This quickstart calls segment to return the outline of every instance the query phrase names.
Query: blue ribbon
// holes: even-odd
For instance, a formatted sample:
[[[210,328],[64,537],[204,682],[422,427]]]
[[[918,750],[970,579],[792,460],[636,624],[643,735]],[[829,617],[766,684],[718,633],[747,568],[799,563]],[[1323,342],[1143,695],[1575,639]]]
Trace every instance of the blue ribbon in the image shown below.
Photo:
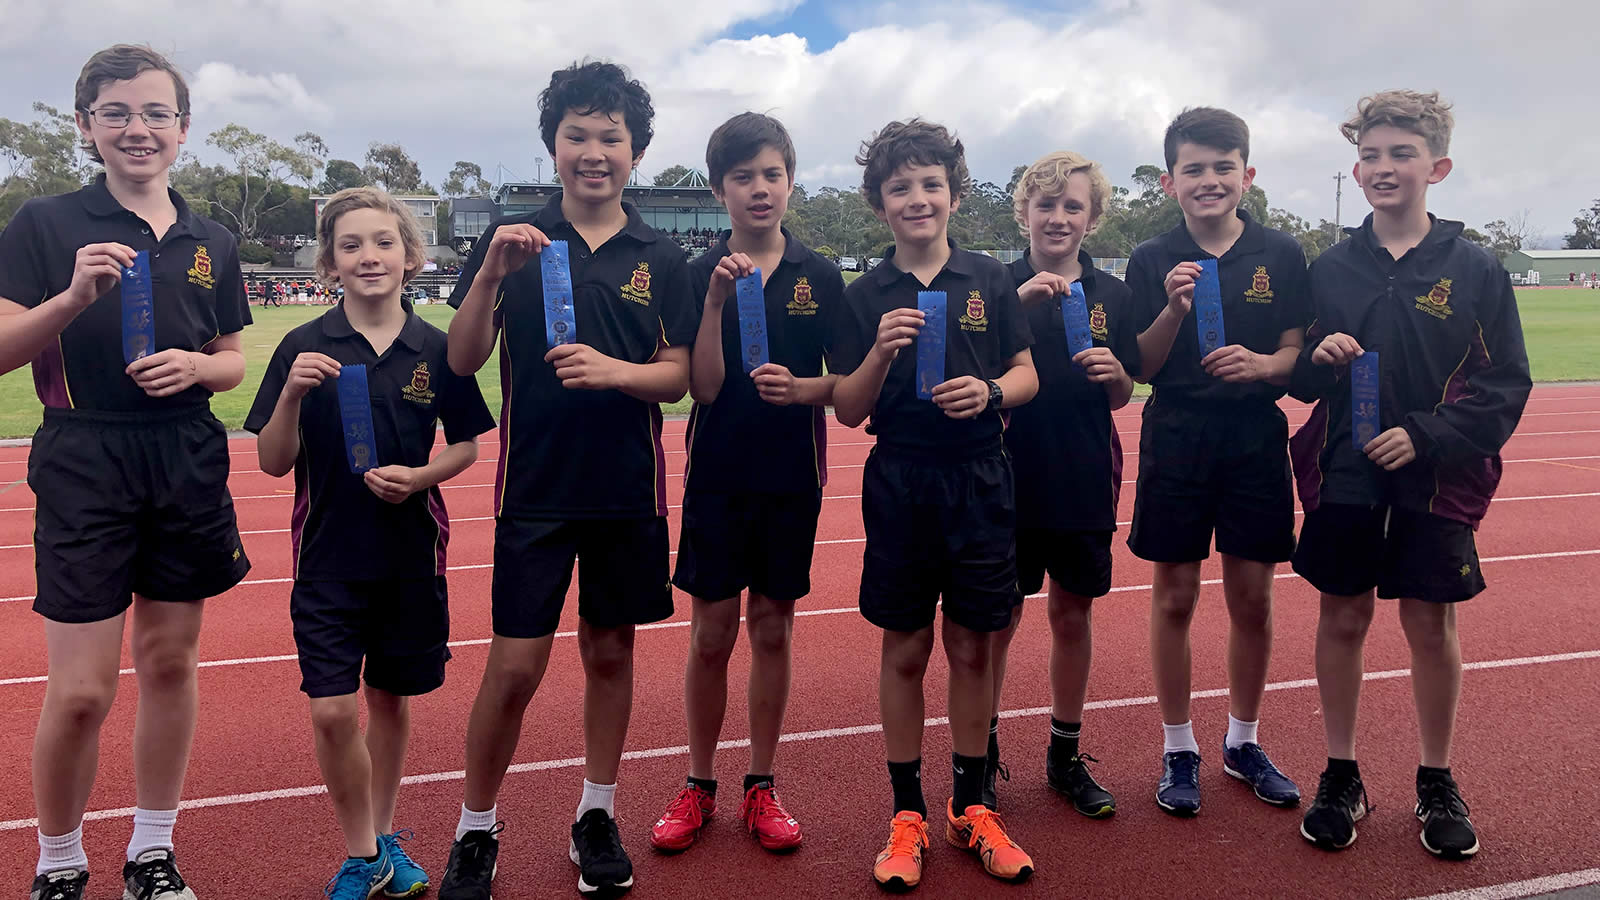
[[[1062,313],[1070,357],[1074,358],[1083,351],[1092,348],[1093,342],[1086,304],[1086,296],[1081,282],[1073,282],[1070,286],[1070,292],[1061,296]]]
[[[553,240],[540,254],[547,335],[547,348],[552,349],[557,346],[576,342],[576,326],[568,243],[563,240]]]
[[[917,308],[924,313],[925,321],[915,341],[917,350],[916,385],[917,396],[922,399],[931,399],[934,388],[945,381],[945,357],[947,294],[943,291],[918,291]]]
[[[1381,432],[1379,396],[1380,384],[1379,352],[1369,350],[1352,360],[1349,365],[1352,396],[1352,430],[1355,447],[1358,452],[1364,452],[1365,446]]]
[[[769,362],[769,349],[764,292],[761,271],[758,267],[749,275],[736,280],[736,292],[737,312],[740,329],[740,343],[743,368],[747,374]]]
[[[358,364],[342,365],[336,381],[342,427],[350,470],[357,475],[378,466],[375,438],[366,367]]]
[[[1197,318],[1197,328],[1201,358],[1226,345],[1221,291],[1216,258],[1199,260],[1202,271],[1195,284],[1193,303]]]
[[[153,313],[153,290],[148,251],[137,251],[133,265],[122,269],[121,280],[122,326],[122,344],[125,363],[129,364],[155,351],[155,339]]]

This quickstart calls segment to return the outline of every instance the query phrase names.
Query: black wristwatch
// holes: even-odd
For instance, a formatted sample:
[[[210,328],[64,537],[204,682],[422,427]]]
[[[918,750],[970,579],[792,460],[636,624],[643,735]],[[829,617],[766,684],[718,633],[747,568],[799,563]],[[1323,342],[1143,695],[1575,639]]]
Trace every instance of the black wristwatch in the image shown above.
[[[985,380],[989,390],[988,401],[988,406],[997,410],[1001,408],[1003,403],[1003,391],[996,381],[992,380]]]

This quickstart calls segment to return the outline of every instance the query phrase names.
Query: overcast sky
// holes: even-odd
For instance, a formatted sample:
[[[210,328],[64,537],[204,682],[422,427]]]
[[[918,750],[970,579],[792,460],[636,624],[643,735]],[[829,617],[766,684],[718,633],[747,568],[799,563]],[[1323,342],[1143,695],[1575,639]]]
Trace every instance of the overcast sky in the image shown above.
[[[1056,149],[1075,149],[1103,162],[1113,182],[1125,185],[1137,164],[1160,161],[1163,127],[1185,105],[1221,105],[1243,115],[1253,130],[1252,162],[1271,201],[1313,221],[1334,216],[1334,173],[1348,172],[1355,154],[1336,129],[1363,93],[1392,86],[1442,90],[1456,105],[1455,172],[1431,193],[1433,211],[1475,226],[1524,211],[1546,242],[1558,242],[1574,216],[1600,195],[1600,113],[1593,96],[1600,67],[1600,4],[1591,0],[1345,0],[1317,3],[1265,0],[1109,0],[1028,4],[889,0],[683,0],[586,4],[507,0],[343,2],[296,0],[141,1],[112,15],[102,0],[0,0],[0,117],[28,119],[35,99],[67,110],[77,72],[90,52],[120,40],[149,42],[189,72],[195,107],[189,148],[214,161],[204,136],[231,121],[286,141],[305,129],[322,134],[337,157],[359,160],[371,140],[401,142],[437,187],[458,158],[478,162],[492,181],[533,178],[546,152],[538,138],[535,99],[553,70],[585,55],[621,61],[652,90],[657,135],[640,168],[646,176],[677,162],[703,169],[705,137],[725,117],[750,108],[778,115],[796,137],[799,181],[811,187],[860,183],[852,158],[860,141],[890,119],[919,115],[953,126],[964,139],[975,178],[1005,184],[1013,167]],[[1343,219],[1349,225],[1368,212],[1363,198],[1346,180]]]

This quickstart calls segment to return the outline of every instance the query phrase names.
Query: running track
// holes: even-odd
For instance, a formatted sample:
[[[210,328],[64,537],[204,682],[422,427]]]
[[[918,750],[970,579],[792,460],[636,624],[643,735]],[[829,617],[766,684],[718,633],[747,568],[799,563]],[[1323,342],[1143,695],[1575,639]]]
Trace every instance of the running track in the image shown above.
[[[1392,606],[1381,603],[1368,645],[1359,752],[1375,812],[1362,823],[1356,847],[1337,856],[1314,850],[1296,834],[1300,813],[1267,808],[1220,771],[1219,746],[1225,727],[1225,614],[1216,582],[1207,583],[1194,625],[1196,724],[1204,755],[1205,812],[1192,822],[1167,817],[1152,802],[1161,744],[1147,657],[1148,567],[1116,543],[1115,591],[1097,604],[1096,649],[1084,741],[1121,810],[1107,822],[1082,819],[1043,785],[1043,753],[1048,733],[1044,604],[1030,601],[1012,656],[1001,742],[1013,777],[1000,796],[1011,832],[1034,857],[1039,872],[1025,887],[1001,888],[935,834],[921,897],[955,897],[990,890],[1020,897],[1099,896],[1509,897],[1600,881],[1600,837],[1588,788],[1600,779],[1593,711],[1600,699],[1600,446],[1600,386],[1536,388],[1519,431],[1505,450],[1505,478],[1478,541],[1490,590],[1462,609],[1465,684],[1454,762],[1485,850],[1465,865],[1438,862],[1421,851],[1411,810],[1416,752],[1405,647]],[[648,850],[647,830],[680,783],[687,766],[681,696],[688,600],[673,618],[638,635],[635,709],[618,799],[619,818],[637,869],[636,897],[875,896],[867,870],[887,831],[888,793],[876,704],[877,634],[854,610],[862,549],[858,494],[870,437],[834,424],[812,594],[798,604],[794,687],[778,769],[785,802],[806,827],[807,844],[794,856],[769,857],[740,831],[733,817],[747,752],[737,745],[718,755],[725,807],[689,854],[667,859]],[[287,612],[289,483],[257,472],[253,441],[234,441],[232,487],[253,570],[245,584],[211,603],[202,642],[201,719],[177,838],[185,874],[203,898],[316,897],[340,861],[342,844],[315,765]],[[450,555],[455,654],[445,687],[414,705],[414,734],[397,822],[419,834],[410,850],[438,879],[460,804],[465,719],[487,652],[494,440],[485,440],[481,460],[444,490],[454,522]],[[574,896],[575,870],[566,858],[567,832],[581,780],[580,677],[570,603],[545,683],[536,699],[499,808],[507,822],[495,895],[506,898]],[[42,627],[30,609],[32,497],[24,483],[26,448],[0,449],[0,631],[13,636],[0,666],[0,851],[19,887],[36,854],[28,762],[46,671]],[[1313,667],[1316,594],[1284,567],[1277,582],[1276,646],[1262,741],[1309,796],[1325,759]],[[110,899],[130,825],[133,680],[124,674],[122,697],[107,721],[86,840],[95,875],[90,896]],[[929,668],[925,775],[930,806],[942,807],[949,790],[941,654]],[[743,682],[749,662],[742,643],[733,661],[726,739],[745,738]],[[682,421],[667,425],[670,471],[683,472]],[[1137,450],[1138,406],[1116,416],[1126,448]],[[1131,451],[1119,518],[1130,517],[1137,455]],[[681,503],[682,478],[671,478],[670,503]],[[1289,404],[1290,423],[1303,422],[1309,409]]]

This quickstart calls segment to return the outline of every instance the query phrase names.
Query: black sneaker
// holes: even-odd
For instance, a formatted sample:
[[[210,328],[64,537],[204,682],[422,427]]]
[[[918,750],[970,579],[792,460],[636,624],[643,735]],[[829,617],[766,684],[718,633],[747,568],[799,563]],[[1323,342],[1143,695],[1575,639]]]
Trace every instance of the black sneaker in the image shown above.
[[[1199,773],[1201,757],[1198,753],[1186,750],[1163,753],[1163,775],[1159,783],[1156,798],[1159,806],[1168,813],[1179,816],[1192,816],[1198,814],[1201,804]]]
[[[569,854],[572,862],[580,867],[578,889],[581,894],[603,897],[615,897],[627,892],[633,885],[633,869],[631,861],[622,845],[615,820],[602,808],[588,810],[573,826]]]
[[[1431,774],[1427,776],[1419,775],[1417,786],[1418,800],[1415,814],[1422,826],[1420,841],[1429,852],[1444,859],[1465,859],[1475,854],[1480,849],[1475,829],[1469,817],[1469,811],[1453,778],[1447,774]]]
[[[30,900],[82,900],[89,877],[87,870],[73,868],[59,870],[39,875],[33,881],[30,894]]]
[[[981,798],[983,805],[993,811],[998,811],[998,796],[996,786],[997,775],[1000,780],[1009,781],[1009,769],[997,759],[986,759],[983,787]]]
[[[174,855],[169,849],[145,851],[134,860],[126,863],[122,872],[125,885],[123,900],[195,900],[195,894],[187,886],[176,868]]]
[[[1338,850],[1348,847],[1357,839],[1355,823],[1365,817],[1370,808],[1363,783],[1358,774],[1334,774],[1325,769],[1321,774],[1317,791],[1312,804],[1303,818],[1300,833],[1306,840],[1323,849]]]
[[[438,892],[438,900],[490,900],[492,882],[497,871],[498,837],[504,829],[504,824],[498,822],[490,829],[469,831],[452,845]]]
[[[1064,766],[1058,767],[1055,762],[1055,757],[1047,752],[1046,769],[1047,783],[1053,790],[1069,799],[1080,814],[1094,818],[1102,818],[1112,816],[1116,810],[1114,797],[1096,782],[1088,770],[1087,763],[1099,761],[1088,754],[1080,754],[1071,757]]]

